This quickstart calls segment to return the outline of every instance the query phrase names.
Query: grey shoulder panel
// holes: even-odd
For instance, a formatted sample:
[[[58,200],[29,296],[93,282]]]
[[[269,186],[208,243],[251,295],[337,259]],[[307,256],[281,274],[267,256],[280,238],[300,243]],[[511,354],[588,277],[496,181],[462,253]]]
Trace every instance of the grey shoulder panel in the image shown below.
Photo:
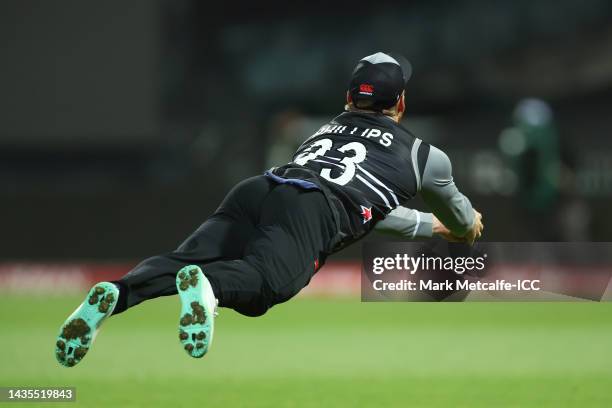
[[[421,139],[415,138],[411,151],[411,160],[416,181],[417,192],[421,189],[421,173],[419,169],[418,162],[418,154],[419,148],[422,143]]]
[[[437,183],[449,183],[453,181],[452,172],[452,165],[448,156],[441,150],[433,146],[431,146],[423,173],[423,179],[422,183],[430,185]]]
[[[431,147],[428,143],[423,142],[421,139],[415,138],[411,151],[411,159],[416,180],[417,192],[421,189],[424,172],[425,167],[428,160]]]

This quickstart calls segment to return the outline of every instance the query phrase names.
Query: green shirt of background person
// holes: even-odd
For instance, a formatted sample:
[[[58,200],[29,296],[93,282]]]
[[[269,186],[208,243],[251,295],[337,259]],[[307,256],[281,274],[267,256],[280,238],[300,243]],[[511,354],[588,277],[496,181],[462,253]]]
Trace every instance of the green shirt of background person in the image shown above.
[[[528,98],[520,101],[515,108],[513,116],[514,126],[504,130],[500,136],[500,147],[502,152],[507,158],[512,169],[516,173],[518,183],[517,188],[523,204],[530,212],[542,212],[551,208],[555,203],[559,195],[561,162],[558,134],[555,128],[552,111],[548,104],[540,99]]]

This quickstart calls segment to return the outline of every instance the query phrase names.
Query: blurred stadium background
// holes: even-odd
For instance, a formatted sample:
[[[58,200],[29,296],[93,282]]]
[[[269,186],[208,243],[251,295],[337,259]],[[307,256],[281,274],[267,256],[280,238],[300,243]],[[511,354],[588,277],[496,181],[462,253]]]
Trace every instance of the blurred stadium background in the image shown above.
[[[51,346],[56,327],[79,300],[80,290],[92,281],[121,275],[141,258],[171,250],[212,212],[233,183],[288,161],[295,147],[343,107],[348,77],[357,59],[379,50],[399,51],[411,60],[415,71],[406,94],[408,111],[404,124],[420,138],[444,148],[453,160],[456,181],[484,216],[486,241],[609,241],[612,184],[612,3],[605,0],[423,1],[315,4],[304,1],[216,5],[197,0],[65,1],[3,0],[0,4],[0,226],[0,385],[77,385],[85,406],[144,406],[205,403],[205,396],[178,397],[188,389],[202,389],[214,406],[403,406],[410,401],[416,406],[611,406],[606,387],[612,386],[611,311],[608,305],[471,304],[467,305],[359,304],[354,296],[359,284],[359,244],[333,257],[310,289],[310,295],[274,309],[262,319],[250,320],[223,312],[215,348],[208,362],[187,362],[174,343],[174,300],[154,301],[112,321],[85,365],[69,372],[54,365]]]

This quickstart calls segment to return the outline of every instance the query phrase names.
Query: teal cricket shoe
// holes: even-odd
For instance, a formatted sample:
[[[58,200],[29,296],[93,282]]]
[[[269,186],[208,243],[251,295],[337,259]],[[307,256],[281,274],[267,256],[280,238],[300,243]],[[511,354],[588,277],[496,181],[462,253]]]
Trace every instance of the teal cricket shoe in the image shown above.
[[[107,317],[111,315],[117,303],[119,296],[119,290],[114,284],[107,282],[99,282],[90,289],[86,298],[81,304],[66,320],[62,326],[56,342],[55,354],[59,363],[67,367],[71,367],[79,363],[84,357],[92,345],[102,323]]]
[[[207,353],[211,346],[213,338],[214,326],[214,319],[216,315],[217,301],[214,295],[211,285],[198,266],[194,265],[190,265],[183,268],[177,273],[176,282],[178,292],[181,302],[181,311],[179,325],[179,338],[185,350],[191,357],[198,358],[202,357]]]

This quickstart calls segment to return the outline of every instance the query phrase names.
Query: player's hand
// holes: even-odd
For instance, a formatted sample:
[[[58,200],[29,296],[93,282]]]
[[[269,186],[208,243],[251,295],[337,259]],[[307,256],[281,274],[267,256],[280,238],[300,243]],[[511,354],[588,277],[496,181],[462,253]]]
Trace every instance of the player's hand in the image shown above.
[[[451,232],[434,214],[433,217],[433,223],[432,227],[433,231],[433,234],[438,235],[447,241],[452,242],[467,242],[466,237],[458,237]]]
[[[475,240],[481,237],[483,229],[484,229],[484,225],[482,221],[482,214],[476,210],[474,210],[474,224],[471,230],[466,234],[465,239],[468,244],[473,245]]]

